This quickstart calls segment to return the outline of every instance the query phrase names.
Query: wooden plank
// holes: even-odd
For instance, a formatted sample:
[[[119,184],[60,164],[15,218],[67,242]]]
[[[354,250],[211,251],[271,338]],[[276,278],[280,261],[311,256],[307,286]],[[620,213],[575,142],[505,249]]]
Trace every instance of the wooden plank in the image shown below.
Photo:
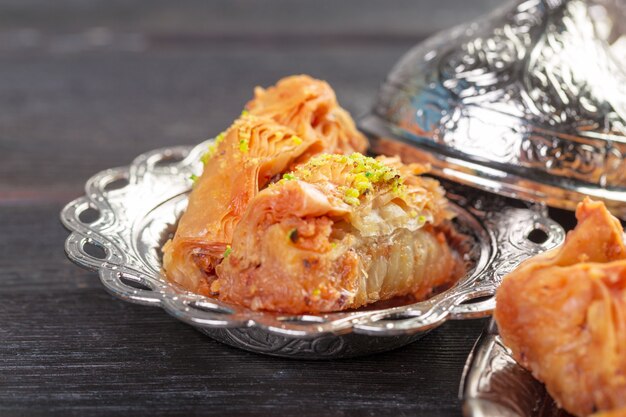
[[[243,34],[255,36],[274,33],[311,34],[426,34],[470,20],[490,11],[501,4],[501,0],[474,0],[470,1],[452,0],[318,0],[314,1],[274,0],[255,1],[251,0],[189,0],[172,2],[168,0],[133,1],[121,0],[85,0],[78,2],[71,0],[4,0],[0,5],[0,29],[18,29],[27,28],[44,33],[75,33],[98,28],[105,28],[113,32],[156,33],[197,33],[227,35]]]
[[[88,414],[152,409],[183,412],[201,408],[209,415],[239,415],[254,410],[272,415],[293,415],[297,413],[306,416],[358,414],[363,415],[459,415],[459,402],[455,399],[463,363],[484,322],[450,323],[410,346],[391,352],[368,357],[329,362],[301,361],[266,357],[221,345],[154,308],[130,305],[113,299],[101,289],[14,295],[10,297],[0,296],[3,316],[8,324],[3,331],[3,343],[0,347],[2,380],[0,384],[0,411],[4,415],[13,410],[52,410],[62,413],[78,411]]]
[[[129,164],[138,154],[158,147],[196,143],[224,129],[241,111],[256,85],[268,85],[288,74],[308,73],[329,81],[336,90],[341,103],[355,115],[366,113],[375,98],[377,87],[393,64],[410,45],[362,47],[259,48],[242,46],[237,48],[207,47],[180,49],[159,49],[140,52],[106,51],[70,54],[13,54],[8,58],[0,58],[0,161],[0,201],[44,199],[59,201],[80,193],[87,178],[102,169]]]

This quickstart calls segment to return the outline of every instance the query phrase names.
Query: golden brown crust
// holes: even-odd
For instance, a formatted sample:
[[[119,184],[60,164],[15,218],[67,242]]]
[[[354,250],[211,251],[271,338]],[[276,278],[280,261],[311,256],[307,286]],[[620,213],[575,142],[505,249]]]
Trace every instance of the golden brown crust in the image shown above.
[[[618,220],[610,215],[603,204],[586,199],[577,209],[578,227],[569,233],[563,246],[552,253],[529,260],[505,278],[497,293],[496,319],[504,342],[511,349],[516,360],[546,384],[547,390],[564,409],[578,416],[585,416],[597,411],[607,411],[626,407],[626,252],[622,238],[622,230]]]
[[[626,417],[626,407],[622,408],[609,411],[603,412],[595,413],[590,417]]]
[[[270,119],[253,116],[243,116],[228,129],[214,151],[215,155],[207,164],[202,175],[196,182],[190,196],[187,209],[181,218],[174,239],[164,246],[164,268],[169,278],[191,291],[204,293],[207,281],[231,241],[233,230],[247,206],[249,200],[276,175],[288,169],[301,154],[311,145],[307,141],[294,141],[295,133],[288,128],[280,125]],[[243,139],[247,147],[241,147]]]
[[[366,139],[356,128],[348,113],[339,106],[333,91],[327,83],[307,76],[292,76],[279,81],[277,85],[266,90],[257,87],[254,99],[247,104],[249,114],[243,114],[218,139],[206,157],[204,172],[196,182],[190,196],[188,208],[181,218],[174,238],[163,247],[164,256],[163,260],[164,270],[169,279],[189,290],[207,295],[209,286],[214,278],[214,269],[231,243],[233,231],[251,199],[273,179],[320,152],[342,152],[364,151],[367,145]]]
[[[348,112],[339,106],[334,91],[327,82],[314,79],[307,75],[296,75],[283,78],[276,85],[265,89],[258,86],[255,90],[255,98],[246,104],[246,109],[252,114],[271,118],[281,125],[288,126],[303,138],[316,137],[320,138],[319,144],[311,149],[309,156],[322,152],[344,154],[355,152],[363,153],[368,147],[367,139],[357,130],[354,122]]]
[[[399,165],[397,161],[383,158],[378,161],[358,155],[347,157],[322,155],[294,171],[290,180],[284,180],[265,189],[252,200],[233,236],[232,252],[217,269],[219,278],[212,287],[221,299],[255,309],[295,313],[319,313],[356,308],[378,301],[406,295],[425,297],[436,287],[454,280],[460,271],[458,260],[448,245],[445,236],[434,227],[445,221],[445,200],[439,187],[429,179],[420,180],[389,168],[385,163]],[[362,170],[378,181],[371,184],[362,183]],[[352,186],[361,187],[361,195],[354,194]]]

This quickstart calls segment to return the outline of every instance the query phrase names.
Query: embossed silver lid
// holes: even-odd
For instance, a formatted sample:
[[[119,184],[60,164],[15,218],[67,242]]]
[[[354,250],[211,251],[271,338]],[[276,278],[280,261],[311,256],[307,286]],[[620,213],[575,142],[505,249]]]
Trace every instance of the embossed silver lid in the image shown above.
[[[626,67],[619,61],[626,56],[626,37],[623,27],[626,17],[622,0],[606,0],[591,2],[580,0],[526,0],[509,4],[483,19],[438,34],[409,51],[395,67],[382,87],[373,113],[361,121],[361,127],[374,136],[373,147],[376,153],[400,153],[406,159],[431,163],[435,174],[451,180],[501,194],[526,200],[540,201],[556,207],[572,209],[584,195],[604,200],[613,212],[626,218]]]

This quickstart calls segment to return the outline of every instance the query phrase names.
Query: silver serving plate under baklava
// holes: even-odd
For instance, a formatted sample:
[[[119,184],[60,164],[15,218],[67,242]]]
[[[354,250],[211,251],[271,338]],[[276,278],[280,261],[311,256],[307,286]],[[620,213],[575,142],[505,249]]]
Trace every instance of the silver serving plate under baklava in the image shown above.
[[[615,215],[626,219],[626,31],[626,6],[623,0],[519,0],[506,5],[485,18],[438,34],[413,48],[397,64],[381,88],[377,103],[371,114],[360,122],[361,128],[372,135],[374,152],[386,154],[402,154],[406,161],[430,162],[436,175],[457,182],[522,200],[531,200],[571,210],[587,195],[604,202]]]
[[[92,177],[86,184],[86,195],[70,203],[62,210],[61,221],[71,232],[64,247],[70,259],[80,265],[97,271],[106,289],[120,299],[131,302],[162,307],[169,313],[221,342],[248,350],[271,355],[314,359],[348,357],[390,350],[414,341],[426,332],[448,320],[482,317],[491,313],[494,307],[493,295],[502,277],[526,258],[557,246],[564,238],[564,231],[559,225],[548,219],[540,208],[515,208],[502,198],[468,189],[449,190],[448,196],[456,213],[456,227],[473,240],[472,250],[465,255],[469,271],[455,286],[435,295],[427,300],[407,305],[371,307],[359,310],[317,315],[288,315],[255,311],[189,292],[166,280],[161,271],[161,247],[174,231],[179,217],[184,210],[192,183],[189,177],[201,171],[200,157],[206,150],[210,141],[194,147],[176,147],[157,150],[140,156],[128,167],[106,170]],[[539,244],[528,239],[534,230],[540,230],[544,237]]]
[[[521,367],[513,358],[509,350],[503,343],[498,333],[497,324],[492,320],[476,343],[473,350],[466,363],[460,388],[459,397],[463,402],[463,416],[468,417],[571,417],[571,415],[560,408],[546,391],[544,384],[534,378],[531,372]]]

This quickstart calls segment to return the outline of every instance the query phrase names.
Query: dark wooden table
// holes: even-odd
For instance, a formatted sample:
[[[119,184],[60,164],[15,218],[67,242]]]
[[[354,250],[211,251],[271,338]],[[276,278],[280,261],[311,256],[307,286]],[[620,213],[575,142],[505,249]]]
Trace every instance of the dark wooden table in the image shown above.
[[[390,0],[245,1],[237,0],[172,2],[163,0],[139,2],[116,0],[5,0],[0,2],[0,415],[140,415],[461,416],[457,390],[465,359],[486,321],[449,322],[416,343],[396,351],[364,358],[327,362],[300,362],[256,355],[221,345],[155,308],[136,306],[114,299],[104,291],[95,274],[76,267],[65,258],[62,245],[66,235],[57,218],[63,204],[81,195],[84,180],[101,169],[128,164],[135,155],[153,148],[177,144],[191,144],[222,130],[240,111],[255,85],[268,85],[287,74],[306,73],[328,80],[335,88],[342,104],[357,116],[369,110],[378,86],[395,61],[412,45],[433,32],[477,16],[498,4],[498,0]]]

